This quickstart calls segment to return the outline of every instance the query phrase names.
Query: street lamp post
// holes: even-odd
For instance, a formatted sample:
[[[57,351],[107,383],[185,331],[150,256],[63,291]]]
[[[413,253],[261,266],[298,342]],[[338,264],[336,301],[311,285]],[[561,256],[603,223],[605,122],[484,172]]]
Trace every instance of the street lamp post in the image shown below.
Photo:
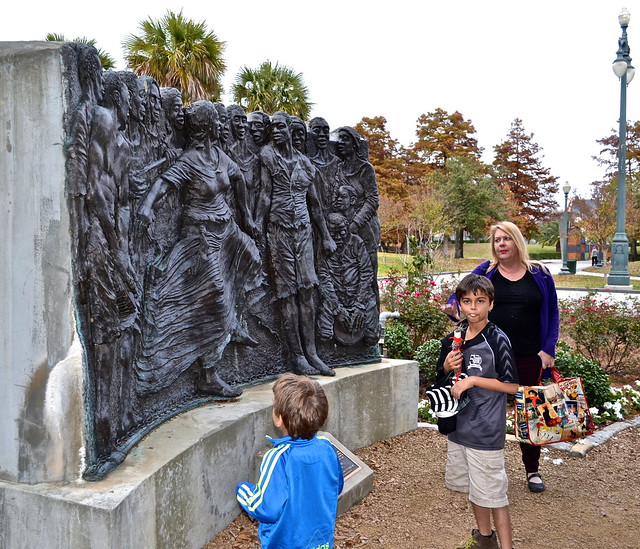
[[[565,275],[570,274],[567,261],[568,259],[568,233],[569,229],[568,222],[568,195],[572,187],[567,182],[562,188],[565,197],[563,217],[562,225],[561,238],[562,267],[559,273],[561,275]]]
[[[607,286],[614,287],[629,286],[630,279],[628,269],[628,262],[629,244],[625,230],[626,174],[626,96],[627,86],[633,78],[635,71],[631,64],[630,49],[627,38],[627,29],[630,19],[630,15],[627,9],[623,8],[618,18],[622,31],[616,58],[613,64],[614,73],[620,78],[621,85],[620,102],[618,166],[617,219],[616,231],[612,243],[612,255],[611,270],[607,278]]]

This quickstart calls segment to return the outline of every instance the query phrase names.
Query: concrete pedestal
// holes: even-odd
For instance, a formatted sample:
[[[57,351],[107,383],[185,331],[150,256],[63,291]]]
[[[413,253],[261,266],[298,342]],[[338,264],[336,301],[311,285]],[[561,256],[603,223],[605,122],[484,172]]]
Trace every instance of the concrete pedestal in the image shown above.
[[[182,414],[160,426],[135,447],[120,467],[101,482],[19,484],[0,482],[0,547],[51,549],[120,549],[125,548],[200,549],[241,512],[235,500],[235,486],[240,480],[256,480],[259,457],[267,446],[265,435],[277,436],[271,420],[272,397],[271,383],[248,388],[237,402],[211,404]],[[338,369],[335,378],[319,377],[332,407],[324,429],[350,450],[415,429],[417,425],[418,371],[416,362],[386,360],[379,364]],[[371,488],[371,475],[365,470],[348,482],[339,507],[342,512],[361,499]]]

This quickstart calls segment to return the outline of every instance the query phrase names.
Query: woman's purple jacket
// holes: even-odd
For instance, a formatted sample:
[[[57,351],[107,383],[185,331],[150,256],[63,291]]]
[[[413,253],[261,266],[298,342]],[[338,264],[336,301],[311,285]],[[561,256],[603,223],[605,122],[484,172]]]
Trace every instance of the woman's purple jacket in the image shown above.
[[[555,349],[559,335],[559,313],[557,295],[555,284],[550,273],[534,263],[531,270],[534,279],[540,290],[542,297],[542,303],[540,313],[540,326],[541,350],[555,358]],[[476,267],[471,274],[478,274],[486,277],[491,280],[497,271],[497,265],[488,271],[490,261],[487,260]],[[457,300],[454,293],[448,300],[449,304],[457,304]]]

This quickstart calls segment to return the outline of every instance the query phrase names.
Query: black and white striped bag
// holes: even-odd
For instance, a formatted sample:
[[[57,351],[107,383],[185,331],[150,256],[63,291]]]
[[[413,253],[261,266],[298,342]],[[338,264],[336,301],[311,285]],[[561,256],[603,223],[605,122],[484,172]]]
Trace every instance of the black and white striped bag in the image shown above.
[[[455,372],[452,371],[445,377],[439,380],[428,388],[425,395],[431,409],[435,413],[438,418],[438,429],[443,434],[448,434],[455,430],[456,422],[456,414],[469,403],[469,398],[466,391],[462,394],[460,399],[455,399],[451,393],[451,389],[455,381]],[[467,374],[461,373],[460,379],[466,378]]]

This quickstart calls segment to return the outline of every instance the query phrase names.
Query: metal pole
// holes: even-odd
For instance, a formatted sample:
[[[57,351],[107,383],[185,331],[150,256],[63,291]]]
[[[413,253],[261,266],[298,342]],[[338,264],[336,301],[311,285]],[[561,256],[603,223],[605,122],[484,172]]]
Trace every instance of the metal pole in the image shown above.
[[[612,242],[612,255],[611,270],[607,278],[607,286],[628,286],[630,282],[628,267],[629,241],[625,232],[626,209],[626,103],[627,73],[625,72],[620,79],[621,84],[620,103],[619,138],[618,165],[617,212],[616,232]],[[630,50],[627,40],[627,25],[622,24],[622,36],[618,53],[618,57],[623,57],[629,66],[631,61],[629,56]]]
[[[564,192],[565,198],[563,217],[563,226],[561,248],[562,246],[562,266],[559,274],[564,275],[570,274],[568,267],[567,261],[568,257],[568,215],[567,211],[568,207],[568,193]]]

